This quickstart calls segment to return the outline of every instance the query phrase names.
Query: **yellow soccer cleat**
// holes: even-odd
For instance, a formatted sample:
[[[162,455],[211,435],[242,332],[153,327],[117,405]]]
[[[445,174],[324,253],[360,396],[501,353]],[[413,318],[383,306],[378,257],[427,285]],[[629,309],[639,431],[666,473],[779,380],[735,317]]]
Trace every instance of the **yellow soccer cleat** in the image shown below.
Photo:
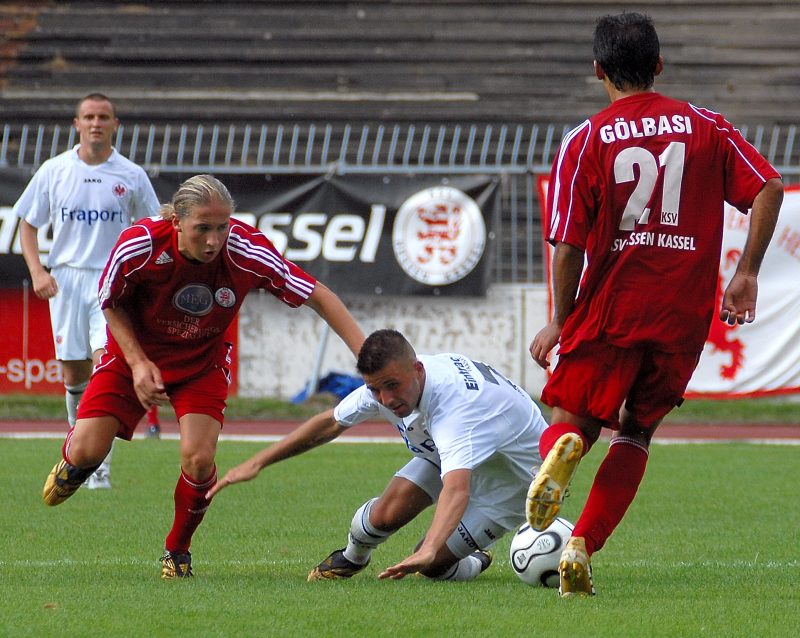
[[[44,485],[42,496],[45,503],[50,506],[58,505],[66,500],[75,493],[88,477],[93,473],[97,466],[85,469],[72,466],[62,459],[53,468],[49,474]]]
[[[347,579],[363,570],[369,563],[361,565],[352,562],[345,558],[343,553],[344,549],[340,549],[333,552],[309,573],[307,580],[309,582],[324,580]]]
[[[590,559],[586,550],[584,538],[580,537],[572,537],[563,551],[559,563],[559,595],[565,598],[577,596],[594,596],[596,592],[593,584],[591,564]]]
[[[172,552],[165,550],[165,554],[161,557],[162,569],[161,579],[169,579],[193,577],[191,562],[191,552],[182,553]]]
[[[583,452],[583,443],[581,437],[574,433],[568,433],[561,436],[547,455],[531,484],[527,493],[526,510],[527,521],[533,530],[542,531],[549,527],[558,515],[570,483],[576,471]]]

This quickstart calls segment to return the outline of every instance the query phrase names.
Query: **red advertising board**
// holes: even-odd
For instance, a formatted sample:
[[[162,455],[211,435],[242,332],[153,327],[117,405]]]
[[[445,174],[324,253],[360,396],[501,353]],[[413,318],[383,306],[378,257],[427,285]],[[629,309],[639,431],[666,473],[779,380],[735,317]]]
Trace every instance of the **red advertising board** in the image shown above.
[[[0,312],[2,327],[0,331],[0,394],[21,393],[48,394],[60,394],[64,392],[60,366],[55,358],[48,302],[37,298],[27,289],[0,289]],[[230,393],[236,395],[238,359],[236,353],[238,346],[238,320],[228,330],[234,341],[234,353],[231,369],[233,378]]]
[[[0,289],[0,306],[3,318],[0,333],[0,393],[28,393],[47,394],[64,392],[60,366],[55,359],[52,332],[50,327],[49,308],[48,302],[37,298],[32,293],[17,289]]]

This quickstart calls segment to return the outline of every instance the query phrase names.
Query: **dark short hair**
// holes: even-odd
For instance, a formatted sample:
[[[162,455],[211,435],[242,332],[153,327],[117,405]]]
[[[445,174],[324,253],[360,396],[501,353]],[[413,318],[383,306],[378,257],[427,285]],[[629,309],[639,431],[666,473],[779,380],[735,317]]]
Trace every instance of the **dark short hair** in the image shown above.
[[[608,15],[600,18],[597,22],[594,34],[594,58],[606,75],[618,90],[635,89],[649,89],[653,85],[660,52],[659,40],[653,22],[648,16],[633,12],[628,12],[617,15]]]
[[[112,101],[105,95],[98,92],[94,92],[87,95],[80,99],[76,105],[75,112],[75,117],[79,117],[80,108],[85,101],[104,101],[108,102],[111,106],[112,110],[112,114],[116,117],[115,107]]]
[[[416,361],[416,353],[411,345],[400,332],[392,329],[381,329],[370,334],[365,340],[360,349],[357,364],[357,370],[362,374],[373,374],[381,370],[392,361],[404,359],[412,361]]]

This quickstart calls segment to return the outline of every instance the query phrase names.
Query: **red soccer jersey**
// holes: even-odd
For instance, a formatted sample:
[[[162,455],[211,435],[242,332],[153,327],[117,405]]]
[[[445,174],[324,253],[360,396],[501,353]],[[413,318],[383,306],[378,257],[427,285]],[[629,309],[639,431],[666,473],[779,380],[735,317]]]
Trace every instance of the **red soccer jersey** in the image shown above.
[[[226,245],[211,263],[199,263],[188,260],[179,253],[176,234],[170,221],[149,218],[135,224],[122,232],[102,275],[99,294],[102,308],[121,307],[130,316],[136,336],[146,354],[159,368],[165,383],[169,384],[193,377],[216,365],[225,365],[227,350],[224,335],[249,291],[258,288],[265,289],[291,307],[297,307],[305,302],[315,287],[316,280],[290,261],[285,260],[265,236],[249,225],[232,219]],[[108,331],[107,352],[125,360],[112,334]]]
[[[568,352],[584,341],[598,339],[620,347],[649,346],[668,352],[689,352],[702,350],[713,313],[723,227],[724,205],[726,201],[746,214],[765,181],[780,174],[719,114],[650,92],[619,99],[566,135],[553,166],[548,190],[549,242],[564,242],[586,251],[587,263],[574,309],[563,326],[560,352]]]

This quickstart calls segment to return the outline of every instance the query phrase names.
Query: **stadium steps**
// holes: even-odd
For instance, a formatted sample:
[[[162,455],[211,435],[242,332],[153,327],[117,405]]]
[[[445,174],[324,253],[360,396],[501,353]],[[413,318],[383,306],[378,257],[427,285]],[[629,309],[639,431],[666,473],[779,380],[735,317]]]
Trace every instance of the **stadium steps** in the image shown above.
[[[222,2],[195,0],[156,2],[41,1],[4,3],[0,8],[0,25],[6,38],[0,43],[0,118],[6,121],[62,121],[80,96],[94,89],[110,93],[127,121],[166,122],[329,121],[532,122],[574,123],[606,103],[591,72],[591,33],[596,16],[618,10],[620,4],[582,0],[537,3],[445,0],[433,3],[375,0],[369,3],[300,1]],[[641,0],[634,8],[648,11],[657,22],[668,64],[660,90],[720,110],[736,121],[754,124],[789,122],[798,102],[798,73],[793,71],[800,6],[776,2],[712,1],[670,6],[651,0]]]

